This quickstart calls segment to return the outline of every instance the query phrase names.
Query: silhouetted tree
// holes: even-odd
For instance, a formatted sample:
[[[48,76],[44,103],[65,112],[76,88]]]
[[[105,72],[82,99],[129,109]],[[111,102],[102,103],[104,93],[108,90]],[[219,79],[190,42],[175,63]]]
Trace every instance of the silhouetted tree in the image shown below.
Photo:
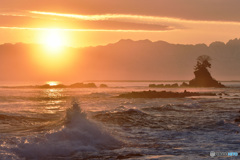
[[[202,55],[197,58],[197,63],[194,69],[196,70],[194,71],[200,70],[204,68],[204,69],[209,68],[211,68],[211,62],[210,64],[211,58],[211,57],[207,55]]]

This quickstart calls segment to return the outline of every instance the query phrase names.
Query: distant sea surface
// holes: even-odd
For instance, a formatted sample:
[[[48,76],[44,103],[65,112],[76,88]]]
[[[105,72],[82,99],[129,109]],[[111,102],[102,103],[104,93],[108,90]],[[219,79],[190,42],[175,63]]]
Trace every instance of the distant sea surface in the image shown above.
[[[172,83],[176,82],[95,82],[97,86],[103,83],[109,86],[108,88],[78,88],[74,89],[66,88],[47,89],[31,88],[6,88],[6,86],[33,85],[40,85],[38,84],[14,84],[0,83],[0,92],[0,159],[96,159],[210,159],[210,152],[240,152],[240,124],[237,120],[240,116],[240,82],[223,82],[228,88],[149,88],[148,84]],[[183,92],[185,90],[195,92],[213,92],[219,94],[216,96],[208,96],[181,98],[131,99],[113,98],[122,93],[137,91],[146,91],[148,90]],[[230,159],[233,157],[225,156],[219,156],[218,159]]]

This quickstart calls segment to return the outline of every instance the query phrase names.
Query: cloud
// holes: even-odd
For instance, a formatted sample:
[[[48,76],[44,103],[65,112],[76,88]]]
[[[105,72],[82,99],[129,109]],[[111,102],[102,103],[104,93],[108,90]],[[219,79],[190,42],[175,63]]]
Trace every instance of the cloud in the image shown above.
[[[66,31],[75,32],[137,32],[135,33],[139,32],[142,33],[147,32],[151,33],[152,32],[166,32],[163,30],[131,30],[127,29],[129,30],[124,29],[126,30],[118,29],[72,29],[56,28],[38,28],[22,27],[6,27],[0,26],[0,29],[5,29],[22,30],[53,30],[51,29],[56,30]]]
[[[114,29],[116,30],[110,29],[66,29],[54,28],[54,30],[69,31],[85,32],[165,32],[162,30],[130,30]],[[12,29],[17,30],[15,29],[20,30],[50,30],[53,28],[35,28],[19,27],[0,27],[0,29]]]
[[[9,0],[7,1],[1,1],[1,8],[5,10],[33,10],[47,12],[72,13],[82,15],[93,15],[116,14],[141,15],[153,16],[166,17],[174,17],[182,19],[192,20],[213,21],[233,21],[240,22],[240,12],[239,8],[240,4],[240,1],[236,0],[183,0],[136,0],[121,0],[117,1],[109,0],[80,0],[82,1],[76,0],[43,0],[39,1],[25,0]]]
[[[120,20],[122,21],[135,20],[135,22],[142,23],[150,23],[148,22],[155,23],[172,23],[170,22],[177,23],[195,23],[214,24],[240,24],[240,22],[226,21],[220,21],[194,20],[190,20],[177,18],[169,17],[152,16],[138,15],[120,14],[112,14],[94,15],[85,15],[69,14],[59,13],[49,12],[31,11],[29,12],[31,13],[51,16],[62,17],[73,18],[77,19],[94,21],[107,20]]]
[[[189,20],[171,17],[148,16],[144,15],[115,14],[91,15],[87,15],[71,14],[50,12],[32,11],[19,11],[21,12],[8,13],[4,13],[0,14],[0,28],[5,29],[17,29],[40,30],[55,29],[59,29],[67,31],[81,31],[104,32],[161,32],[179,30],[186,29],[199,28],[201,27],[223,25],[240,26],[240,22],[220,21],[209,21],[193,20]]]
[[[166,25],[144,22],[146,21],[130,21],[126,19],[119,20],[115,18],[116,16],[111,16],[107,17],[104,15],[95,16],[77,15],[66,15],[51,13],[44,13],[32,12],[35,14],[30,14],[22,13],[18,15],[14,14],[4,14],[6,13],[0,15],[0,27],[5,29],[9,28],[10,29],[34,29],[38,30],[43,29],[52,29],[52,28],[65,30],[68,31],[106,31],[115,32],[113,31],[120,32],[157,32],[174,30],[176,27]],[[124,18],[124,17],[128,18],[128,16],[117,16],[118,17]],[[39,17],[38,14],[42,14]],[[74,17],[78,17],[77,19]]]

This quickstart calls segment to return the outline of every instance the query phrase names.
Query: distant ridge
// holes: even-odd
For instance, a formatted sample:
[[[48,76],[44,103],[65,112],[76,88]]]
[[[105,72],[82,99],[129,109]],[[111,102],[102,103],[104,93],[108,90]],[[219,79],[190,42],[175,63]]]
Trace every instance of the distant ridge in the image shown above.
[[[41,45],[25,44],[21,43],[13,44],[4,44],[0,45],[0,74],[5,76],[0,76],[0,81],[8,81],[13,79],[17,81],[23,80],[38,81],[47,81],[50,79],[55,79],[61,81],[82,81],[98,79],[115,79],[123,81],[127,79],[134,80],[145,79],[166,81],[179,79],[188,80],[192,79],[194,76],[192,72],[197,57],[201,55],[209,55],[213,60],[213,68],[209,71],[216,80],[222,80],[226,81],[231,80],[240,80],[240,71],[236,68],[240,68],[240,39],[236,39],[230,40],[226,43],[217,41],[210,44],[211,45],[201,44],[173,44],[163,41],[159,41],[153,42],[149,40],[144,40],[134,41],[130,39],[123,39],[117,42],[102,46],[79,48],[67,48],[67,54],[74,57],[74,61],[73,61],[67,65],[63,64],[61,65],[64,69],[68,68],[71,72],[60,69],[59,74],[56,73],[57,69],[51,73],[46,73],[45,70],[39,70],[37,65],[31,61],[33,56],[39,54],[35,48],[37,47],[41,48]]]
[[[174,45],[181,46],[198,46],[214,48],[227,46],[228,47],[235,47],[240,46],[240,38],[234,38],[236,39],[231,39],[227,42],[225,43],[221,41],[215,41],[207,45],[203,43],[192,44],[176,43],[170,43],[166,41],[160,40],[156,41],[152,41],[148,39],[139,40],[125,39],[121,39],[118,41],[114,43],[110,43],[103,45],[90,46],[84,47],[73,47],[75,48],[88,48],[105,47],[111,45],[124,44],[135,43],[156,44]],[[18,42],[16,43],[6,43],[0,44],[0,47],[10,47],[18,45],[39,45],[41,44],[27,43]],[[72,47],[68,47],[71,48],[73,48]]]

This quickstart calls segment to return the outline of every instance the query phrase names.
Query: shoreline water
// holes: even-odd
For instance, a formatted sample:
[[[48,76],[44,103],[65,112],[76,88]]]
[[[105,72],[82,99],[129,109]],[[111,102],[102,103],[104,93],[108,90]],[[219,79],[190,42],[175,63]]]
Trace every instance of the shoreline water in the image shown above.
[[[240,93],[239,88],[193,88],[187,89],[187,91],[200,92],[212,92],[219,93],[223,92],[229,94],[228,96],[203,97],[173,98],[141,99],[133,98],[129,99],[121,98],[111,98],[122,93],[137,91],[149,90],[147,82],[133,83],[121,83],[106,83],[111,87],[105,88],[62,88],[46,89],[16,89],[0,88],[0,159],[40,158],[51,159],[61,158],[70,159],[103,159],[110,158],[115,159],[119,158],[132,159],[150,159],[154,157],[171,159],[191,157],[195,159],[208,159],[210,156],[210,151],[234,151],[238,152],[239,145],[240,131],[239,123],[234,120],[239,117],[240,103]],[[72,106],[71,102],[73,97],[79,101],[79,105],[86,115],[86,119],[82,119],[78,112],[70,112],[73,117],[74,123],[70,123],[66,129],[65,120],[66,114]],[[95,134],[91,130],[103,130],[108,136],[99,137],[95,136],[89,140],[86,136]],[[110,136],[119,141],[114,144],[118,148],[111,148],[112,144],[108,141]],[[184,88],[171,88],[163,90],[177,92],[183,92]],[[162,91],[161,87],[155,90]],[[90,121],[95,123],[91,124],[89,129]],[[85,130],[80,127],[87,127]],[[97,86],[102,83],[96,83]]]

